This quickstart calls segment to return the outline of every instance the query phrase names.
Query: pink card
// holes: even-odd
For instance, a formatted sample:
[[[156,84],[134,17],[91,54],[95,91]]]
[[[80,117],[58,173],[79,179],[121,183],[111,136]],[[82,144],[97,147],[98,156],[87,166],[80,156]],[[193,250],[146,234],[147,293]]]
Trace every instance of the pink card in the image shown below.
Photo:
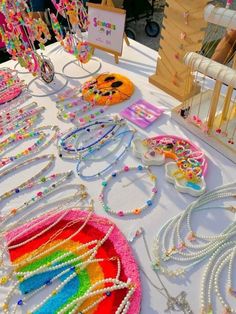
[[[147,127],[157,119],[160,117],[164,110],[158,108],[153,105],[142,99],[141,99],[139,100],[138,100],[128,107],[121,111],[121,115],[125,118],[142,128],[146,128]]]

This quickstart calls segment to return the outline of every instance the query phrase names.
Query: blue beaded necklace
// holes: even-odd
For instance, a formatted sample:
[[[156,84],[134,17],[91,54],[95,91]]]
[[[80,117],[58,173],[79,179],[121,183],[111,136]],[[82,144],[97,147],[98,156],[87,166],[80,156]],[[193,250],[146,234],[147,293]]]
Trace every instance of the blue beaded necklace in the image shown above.
[[[89,156],[93,155],[96,151],[100,150],[101,147],[95,149],[89,152],[81,158],[77,164],[76,170],[78,175],[83,179],[88,180],[96,178],[101,176],[108,171],[113,168],[114,165],[120,160],[121,160],[126,153],[129,148],[130,148],[135,132],[134,130],[127,130],[118,134],[114,137],[105,143],[102,147],[109,145],[119,138],[120,137],[121,137],[115,149],[104,156],[103,155],[102,159],[108,158],[107,157],[112,154],[119,148],[123,141],[122,140],[124,139],[125,135],[129,134],[130,138],[128,139],[127,144],[119,155],[114,158],[112,162],[106,167],[100,171],[94,174],[90,175],[83,175],[82,171],[80,169],[81,164],[82,160],[84,162],[88,160],[95,160]]]
[[[73,154],[78,153],[84,153],[92,149],[93,147],[101,142],[108,141],[109,137],[115,135],[115,134],[120,127],[125,124],[125,123],[124,119],[120,119],[120,117],[117,121],[114,117],[113,119],[109,119],[106,121],[95,121],[84,126],[79,128],[74,129],[66,134],[58,141],[59,156],[62,157],[64,152],[66,154],[71,153]],[[93,137],[93,141],[87,145],[79,147],[77,145],[80,139],[80,137],[78,137],[78,133],[83,134],[84,130],[86,133],[91,132],[91,128],[92,128],[96,125],[96,129],[100,127],[106,130],[103,134],[102,136],[98,137],[97,136]],[[74,145],[68,145],[68,142],[72,140],[76,140],[75,141]],[[107,131],[106,127],[108,127]]]

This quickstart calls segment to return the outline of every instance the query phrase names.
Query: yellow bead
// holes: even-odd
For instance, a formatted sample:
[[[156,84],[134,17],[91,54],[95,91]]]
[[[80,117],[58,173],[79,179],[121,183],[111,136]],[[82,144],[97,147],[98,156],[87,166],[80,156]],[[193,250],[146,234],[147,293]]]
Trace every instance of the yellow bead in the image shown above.
[[[5,302],[2,306],[3,310],[8,310],[8,304],[6,303]]]
[[[51,294],[54,295],[57,293],[56,289],[55,291],[54,289]]]
[[[8,281],[8,277],[5,276],[0,279],[0,284],[3,285],[7,283]]]

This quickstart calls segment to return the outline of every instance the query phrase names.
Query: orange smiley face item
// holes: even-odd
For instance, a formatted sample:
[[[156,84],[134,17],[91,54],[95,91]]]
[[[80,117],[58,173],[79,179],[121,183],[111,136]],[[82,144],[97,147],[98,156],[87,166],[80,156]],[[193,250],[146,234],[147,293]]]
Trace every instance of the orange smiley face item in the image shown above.
[[[85,83],[82,89],[82,94],[84,99],[89,102],[96,102],[96,105],[102,105],[100,106],[108,105],[112,105],[120,103],[126,100],[131,97],[134,91],[134,86],[132,82],[126,77],[122,75],[115,73],[105,73],[99,75],[91,80]]]

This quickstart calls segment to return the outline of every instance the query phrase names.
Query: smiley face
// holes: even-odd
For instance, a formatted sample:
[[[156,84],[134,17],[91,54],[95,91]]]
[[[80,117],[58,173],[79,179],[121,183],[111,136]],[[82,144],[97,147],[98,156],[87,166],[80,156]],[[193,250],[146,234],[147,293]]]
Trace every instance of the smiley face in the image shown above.
[[[131,97],[134,91],[134,86],[132,82],[126,77],[122,75],[115,73],[105,73],[99,75],[93,79],[85,83],[82,89],[82,93],[85,100],[91,102],[95,100],[97,105],[112,105],[117,104]]]

